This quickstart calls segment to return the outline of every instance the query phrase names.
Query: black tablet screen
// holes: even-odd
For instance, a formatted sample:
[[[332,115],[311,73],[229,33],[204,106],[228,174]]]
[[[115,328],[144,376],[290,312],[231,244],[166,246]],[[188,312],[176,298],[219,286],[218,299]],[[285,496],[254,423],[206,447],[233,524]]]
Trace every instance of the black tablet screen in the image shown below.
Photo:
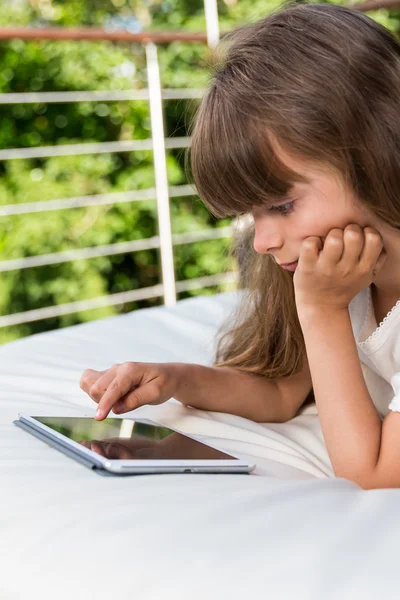
[[[236,460],[238,459],[167,428],[129,419],[108,418],[103,421],[97,421],[89,417],[38,417],[33,418],[70,439],[108,459],[136,460],[141,459],[158,459],[175,460],[179,459],[214,460]]]

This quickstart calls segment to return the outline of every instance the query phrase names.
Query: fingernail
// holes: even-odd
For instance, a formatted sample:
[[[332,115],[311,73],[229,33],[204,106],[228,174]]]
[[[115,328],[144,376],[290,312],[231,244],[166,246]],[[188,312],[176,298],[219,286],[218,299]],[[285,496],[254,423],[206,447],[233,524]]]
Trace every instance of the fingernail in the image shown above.
[[[96,417],[101,418],[103,416],[103,412],[99,409],[98,411],[97,409],[96,416]]]

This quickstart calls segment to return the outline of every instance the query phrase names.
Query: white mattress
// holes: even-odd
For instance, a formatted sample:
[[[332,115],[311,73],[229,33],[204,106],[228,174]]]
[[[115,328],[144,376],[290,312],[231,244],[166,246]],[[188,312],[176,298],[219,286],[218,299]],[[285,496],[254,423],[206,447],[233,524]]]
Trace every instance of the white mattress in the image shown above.
[[[12,424],[19,414],[93,416],[97,405],[79,388],[79,380],[84,368],[107,369],[113,364],[133,360],[148,362],[180,361],[212,364],[215,331],[237,302],[237,294],[229,293],[183,300],[172,308],[153,308],[25,338],[0,347],[0,600],[51,600],[133,598],[144,600],[271,598],[304,600],[400,598],[400,533],[399,520],[400,490],[364,490],[344,479],[335,478],[323,440],[315,405],[307,406],[298,417],[284,424],[258,424],[237,416],[191,409],[172,399],[163,405],[143,407],[126,415],[147,417],[183,432],[192,433],[216,447],[257,463],[257,469],[250,475],[184,474],[153,475],[103,478]]]

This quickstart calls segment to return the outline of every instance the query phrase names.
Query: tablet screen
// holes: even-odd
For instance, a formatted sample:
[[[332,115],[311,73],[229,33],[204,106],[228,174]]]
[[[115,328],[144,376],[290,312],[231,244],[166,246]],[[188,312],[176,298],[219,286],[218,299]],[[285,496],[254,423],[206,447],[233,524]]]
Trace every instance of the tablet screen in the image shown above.
[[[70,439],[106,458],[126,460],[155,459],[175,460],[179,459],[214,460],[239,460],[236,458],[172,430],[168,428],[129,419],[108,418],[103,421],[97,421],[89,417],[78,418],[74,417],[33,417],[33,418]]]

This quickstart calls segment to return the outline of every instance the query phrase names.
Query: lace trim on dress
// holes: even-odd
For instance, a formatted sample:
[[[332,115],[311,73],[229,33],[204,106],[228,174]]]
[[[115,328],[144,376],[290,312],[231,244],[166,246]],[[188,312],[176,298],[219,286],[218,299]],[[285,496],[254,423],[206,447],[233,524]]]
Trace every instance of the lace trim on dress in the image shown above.
[[[391,316],[396,310],[400,305],[400,298],[396,303],[380,323],[377,327],[367,339],[363,341],[358,343],[361,347],[365,345],[375,338],[382,330],[387,322],[391,317]],[[361,329],[361,333],[362,333],[372,313],[373,309],[371,288],[369,286],[368,305],[365,318]]]

